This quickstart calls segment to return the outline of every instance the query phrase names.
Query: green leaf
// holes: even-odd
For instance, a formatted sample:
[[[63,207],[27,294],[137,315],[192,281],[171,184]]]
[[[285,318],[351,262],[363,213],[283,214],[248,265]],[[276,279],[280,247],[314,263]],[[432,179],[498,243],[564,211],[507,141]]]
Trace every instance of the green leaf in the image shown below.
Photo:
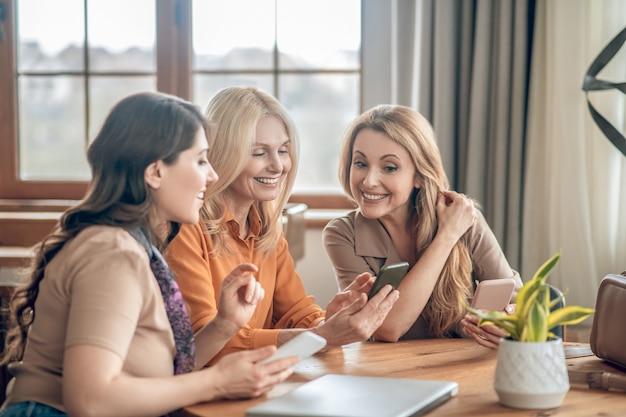
[[[547,340],[548,329],[547,322],[548,311],[545,305],[535,303],[531,307],[529,312],[528,321],[522,333],[523,339],[522,341],[534,342]]]
[[[557,304],[563,301],[563,295],[554,300],[550,300],[550,287],[546,282],[548,275],[560,260],[560,252],[552,257],[539,268],[531,280],[525,283],[518,293],[516,300],[516,311],[510,315],[502,311],[492,311],[486,312],[472,308],[463,300],[463,305],[472,313],[479,317],[478,326],[494,325],[508,332],[511,339],[526,342],[536,342],[545,341],[549,337],[554,337],[554,334],[549,330],[559,325],[579,323],[593,313],[593,309],[575,306],[569,306],[558,309]],[[549,311],[556,306],[555,311]]]
[[[487,320],[482,321],[478,324],[481,326],[488,325],[494,325],[508,332],[511,337],[514,337],[511,335],[517,335],[517,329],[514,323],[506,319],[502,319],[493,321]]]
[[[579,323],[595,312],[595,310],[588,308],[576,306],[568,306],[551,312],[548,318],[548,328],[553,328],[560,325],[575,324]]]
[[[543,264],[537,271],[534,276],[532,280],[541,280],[546,281],[548,275],[551,271],[558,263],[560,259],[560,251],[552,257]]]
[[[523,329],[526,325],[526,320],[528,320],[531,313],[531,308],[540,301],[541,290],[545,285],[539,280],[529,281],[522,289],[520,292],[525,291],[521,300],[516,300],[516,314],[519,314],[518,329],[519,333],[523,334]]]

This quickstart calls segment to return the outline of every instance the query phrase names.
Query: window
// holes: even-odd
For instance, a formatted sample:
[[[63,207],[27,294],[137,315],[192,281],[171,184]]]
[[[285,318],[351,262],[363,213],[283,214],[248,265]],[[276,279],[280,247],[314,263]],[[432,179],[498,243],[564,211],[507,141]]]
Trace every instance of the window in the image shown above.
[[[337,178],[338,147],[342,132],[348,124],[360,111],[360,0],[310,0],[194,0],[192,4],[193,86],[193,101],[203,106],[207,104],[213,94],[227,85],[254,85],[274,94],[288,110],[298,129],[301,145],[301,157],[294,193],[327,194],[330,189],[336,194],[342,193]]]
[[[0,125],[0,158],[1,166],[0,197],[25,198],[81,198],[90,175],[84,152],[89,140],[93,138],[111,106],[124,96],[134,92],[157,89],[155,2],[151,0],[138,0],[131,2],[141,13],[124,13],[126,2],[122,0],[95,1],[73,0],[60,0],[53,2],[42,0],[16,0],[4,3],[5,11],[4,31],[7,39],[0,45],[3,65],[0,71],[0,81],[3,91],[10,92],[1,98],[2,117]],[[143,27],[141,31],[133,30],[138,26]]]
[[[155,15],[154,1],[148,0],[134,0],[131,4],[142,13],[120,14],[126,0],[91,1],[86,4],[81,0],[59,0],[54,2],[26,0],[18,2],[17,25],[19,29],[17,57],[18,163],[20,178],[24,180],[84,181],[89,179],[89,171],[83,151],[89,138],[93,138],[111,106],[125,95],[140,91],[156,90]],[[63,30],[59,29],[61,17],[50,19],[63,9]],[[133,26],[142,27],[141,31],[133,30]],[[111,36],[117,31],[124,36]],[[112,31],[111,22],[115,22],[115,31]]]
[[[6,36],[0,47],[0,90],[8,92],[0,96],[0,198],[75,199],[82,197],[89,174],[84,156],[85,148],[114,102],[135,91],[160,90],[191,100],[204,107],[213,93],[228,85],[253,84],[271,93],[285,105],[295,121],[301,137],[302,154],[294,198],[314,208],[334,208],[347,206],[337,180],[337,150],[341,135],[349,121],[361,111],[361,0],[233,0],[226,2],[219,0],[65,0],[13,0],[5,3],[3,28]]]

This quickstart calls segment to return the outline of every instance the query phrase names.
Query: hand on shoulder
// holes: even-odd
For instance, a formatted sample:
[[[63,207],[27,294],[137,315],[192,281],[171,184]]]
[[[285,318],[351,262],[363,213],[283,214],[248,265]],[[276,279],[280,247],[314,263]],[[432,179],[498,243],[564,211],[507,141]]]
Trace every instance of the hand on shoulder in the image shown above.
[[[437,234],[447,236],[456,241],[474,224],[479,215],[478,210],[471,199],[462,194],[451,191],[442,191],[439,196],[436,209],[437,214],[438,228]]]

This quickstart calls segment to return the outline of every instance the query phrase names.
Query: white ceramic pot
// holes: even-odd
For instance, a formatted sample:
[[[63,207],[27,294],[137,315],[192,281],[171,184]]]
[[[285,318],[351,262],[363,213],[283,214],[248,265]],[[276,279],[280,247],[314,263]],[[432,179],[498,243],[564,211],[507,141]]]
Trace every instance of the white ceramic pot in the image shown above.
[[[494,388],[501,404],[509,407],[525,409],[545,409],[559,407],[570,387],[562,342],[560,338],[544,342],[520,342],[502,338],[498,349],[497,362],[494,383]]]

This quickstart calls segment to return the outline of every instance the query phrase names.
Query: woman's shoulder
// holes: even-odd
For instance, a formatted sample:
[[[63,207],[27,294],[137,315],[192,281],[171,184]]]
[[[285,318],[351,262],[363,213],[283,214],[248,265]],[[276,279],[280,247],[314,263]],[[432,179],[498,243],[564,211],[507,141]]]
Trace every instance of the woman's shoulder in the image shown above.
[[[207,231],[207,227],[201,218],[199,221],[193,224],[181,224],[180,229],[176,237],[181,236],[186,236],[184,237],[193,236],[200,236],[205,237],[203,236],[210,237]]]
[[[475,222],[469,230],[468,237],[469,237],[470,249],[472,251],[476,249],[476,247],[484,243],[485,243],[485,238],[493,234],[489,224],[488,223],[481,210],[477,210],[477,217]]]
[[[367,218],[361,214],[358,209],[349,212],[342,216],[334,219],[329,222],[324,229],[324,236],[334,235],[337,234],[354,236],[354,240],[373,239],[383,238],[388,235],[381,222],[377,219]]]
[[[172,241],[169,244],[164,254],[168,261],[174,261],[174,258],[185,257],[188,252],[202,254],[205,252],[210,252],[213,247],[213,239],[202,220],[200,221],[194,224],[182,224],[179,231]],[[175,256],[171,255],[175,253]]]
[[[46,272],[53,281],[60,283],[64,288],[68,288],[76,283],[87,283],[95,288],[104,276],[111,285],[117,280],[121,280],[123,285],[129,285],[128,277],[133,277],[132,282],[140,283],[141,288],[148,286],[152,278],[148,254],[142,245],[127,231],[121,227],[98,225],[94,225],[86,228],[64,246],[47,267]]]
[[[330,220],[327,224],[324,229],[329,229],[327,230],[336,229],[354,229],[355,220],[358,214],[358,210],[352,210],[340,216],[334,218]]]
[[[94,225],[86,228],[80,232],[77,236],[67,243],[67,249],[72,253],[76,253],[84,254],[87,252],[97,252],[102,253],[114,251],[118,251],[129,252],[137,254],[145,254],[146,252],[142,245],[126,230],[120,227],[101,225]]]

